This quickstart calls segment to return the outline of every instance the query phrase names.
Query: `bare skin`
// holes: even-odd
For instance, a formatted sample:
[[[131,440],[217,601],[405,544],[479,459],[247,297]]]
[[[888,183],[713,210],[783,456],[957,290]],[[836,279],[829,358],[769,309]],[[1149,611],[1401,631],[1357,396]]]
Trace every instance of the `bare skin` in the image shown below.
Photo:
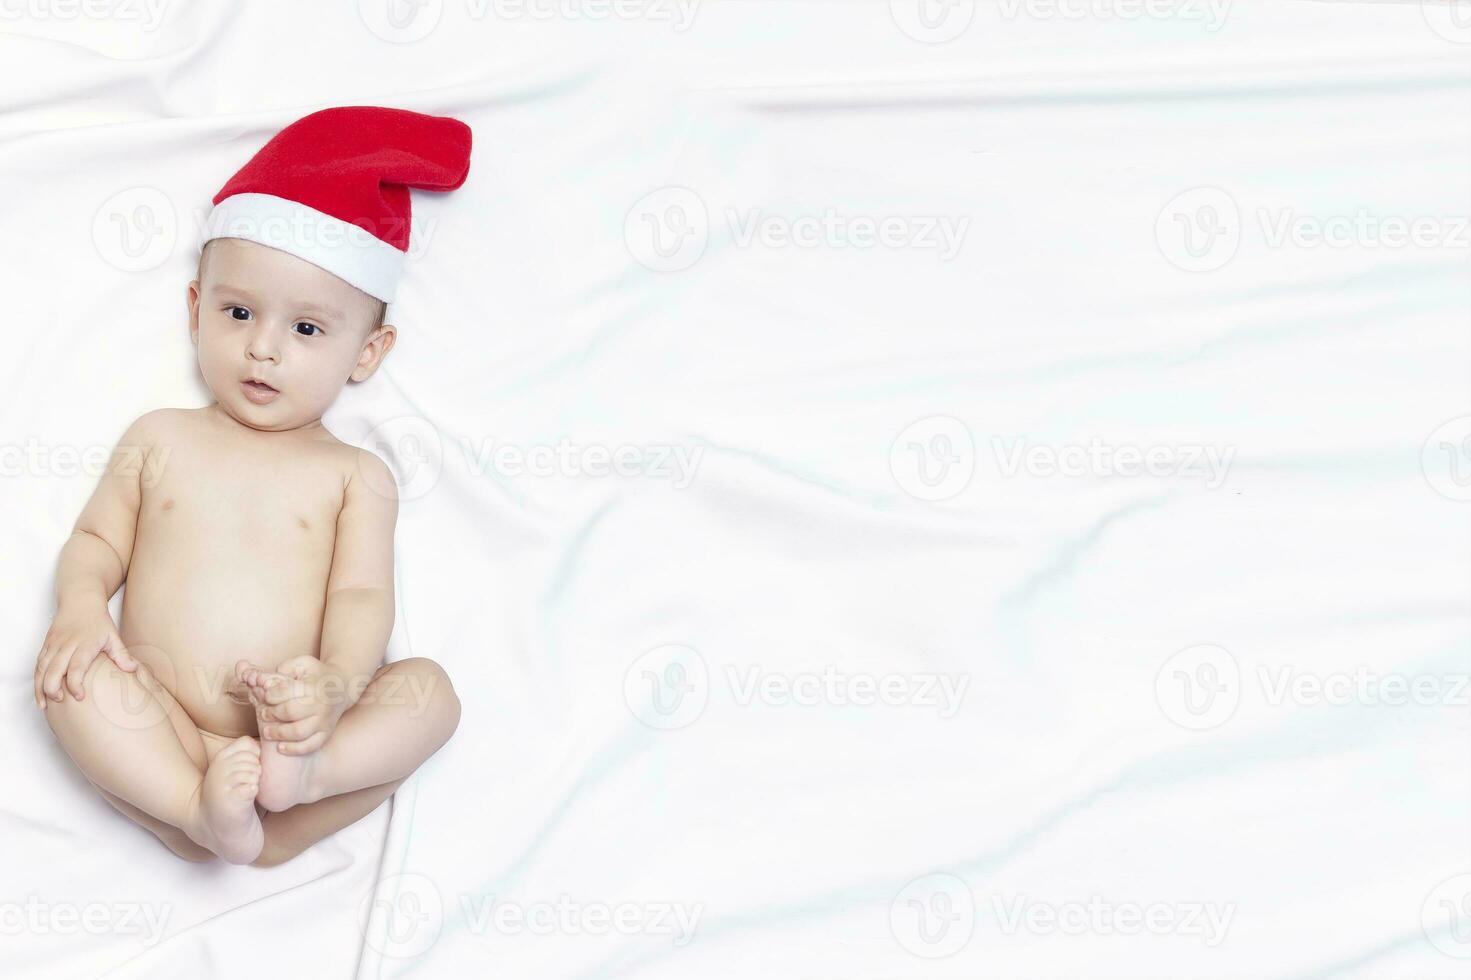
[[[39,654],[34,682],[36,700],[62,747],[107,800],[185,859],[275,865],[368,814],[448,740],[459,720],[459,702],[444,671],[427,659],[382,664],[393,615],[392,552],[397,504],[393,474],[378,457],[340,442],[321,425],[321,416],[345,383],[369,378],[395,342],[377,301],[310,263],[262,245],[217,239],[189,292],[190,330],[213,402],[203,409],[152,411],[131,425],[60,555],[57,576],[57,612]],[[126,580],[121,622],[115,629],[105,604]]]

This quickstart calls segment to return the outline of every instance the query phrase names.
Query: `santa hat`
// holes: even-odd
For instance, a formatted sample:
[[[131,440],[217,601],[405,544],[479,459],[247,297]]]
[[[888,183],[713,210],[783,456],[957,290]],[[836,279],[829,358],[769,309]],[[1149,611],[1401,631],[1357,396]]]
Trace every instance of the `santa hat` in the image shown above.
[[[326,109],[307,115],[281,130],[216,194],[200,246],[218,237],[240,238],[285,251],[322,268],[384,302],[393,301],[404,267],[410,236],[410,188],[445,192],[459,187],[467,177],[472,140],[471,129],[460,120],[383,107],[355,106]]]

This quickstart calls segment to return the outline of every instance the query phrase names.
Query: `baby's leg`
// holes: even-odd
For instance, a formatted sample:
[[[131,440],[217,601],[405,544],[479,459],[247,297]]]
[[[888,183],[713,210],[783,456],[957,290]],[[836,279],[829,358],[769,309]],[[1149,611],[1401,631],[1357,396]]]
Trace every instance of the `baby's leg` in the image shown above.
[[[163,699],[150,690],[157,680],[121,671],[106,657],[99,657],[89,666],[83,682],[86,697],[80,701],[66,694],[61,701],[48,703],[44,714],[57,739],[84,775],[99,789],[160,822],[179,829],[192,841],[234,863],[249,863],[263,847],[263,833],[253,800],[260,775],[259,746],[249,737],[238,739],[219,751],[204,772],[182,740]]]
[[[253,865],[261,867],[272,867],[290,860],[318,842],[355,823],[372,812],[399,788],[405,779],[399,779],[391,782],[295,806],[282,812],[269,812],[263,815],[262,821],[265,833],[265,846]]]
[[[262,770],[259,801],[266,810],[284,811],[296,806],[403,780],[446,743],[458,724],[461,706],[448,677],[436,662],[421,657],[381,666],[354,705],[345,712],[321,750],[305,756],[287,756],[276,751],[277,742],[262,739]]]
[[[100,795],[122,814],[153,834],[176,855],[192,862],[206,862],[218,857],[214,852],[195,843],[180,829],[155,818],[122,799],[93,783]]]

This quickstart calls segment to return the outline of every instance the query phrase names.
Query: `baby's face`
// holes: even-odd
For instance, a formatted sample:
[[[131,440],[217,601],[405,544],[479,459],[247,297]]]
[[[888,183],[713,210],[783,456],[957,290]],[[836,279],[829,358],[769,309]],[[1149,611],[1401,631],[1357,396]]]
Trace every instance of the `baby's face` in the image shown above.
[[[293,429],[318,421],[349,379],[362,381],[372,374],[394,343],[394,327],[379,325],[381,302],[332,274],[285,252],[245,240],[225,238],[210,242],[200,279],[189,286],[190,328],[203,378],[222,408],[240,422],[254,429],[277,431]]]

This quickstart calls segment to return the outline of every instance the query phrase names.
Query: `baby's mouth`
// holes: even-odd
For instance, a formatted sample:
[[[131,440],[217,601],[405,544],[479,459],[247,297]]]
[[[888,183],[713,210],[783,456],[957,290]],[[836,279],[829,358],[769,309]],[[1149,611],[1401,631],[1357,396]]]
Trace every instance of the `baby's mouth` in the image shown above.
[[[241,382],[241,386],[247,398],[257,404],[265,404],[271,401],[278,395],[279,391],[267,383],[253,379],[248,379]]]

